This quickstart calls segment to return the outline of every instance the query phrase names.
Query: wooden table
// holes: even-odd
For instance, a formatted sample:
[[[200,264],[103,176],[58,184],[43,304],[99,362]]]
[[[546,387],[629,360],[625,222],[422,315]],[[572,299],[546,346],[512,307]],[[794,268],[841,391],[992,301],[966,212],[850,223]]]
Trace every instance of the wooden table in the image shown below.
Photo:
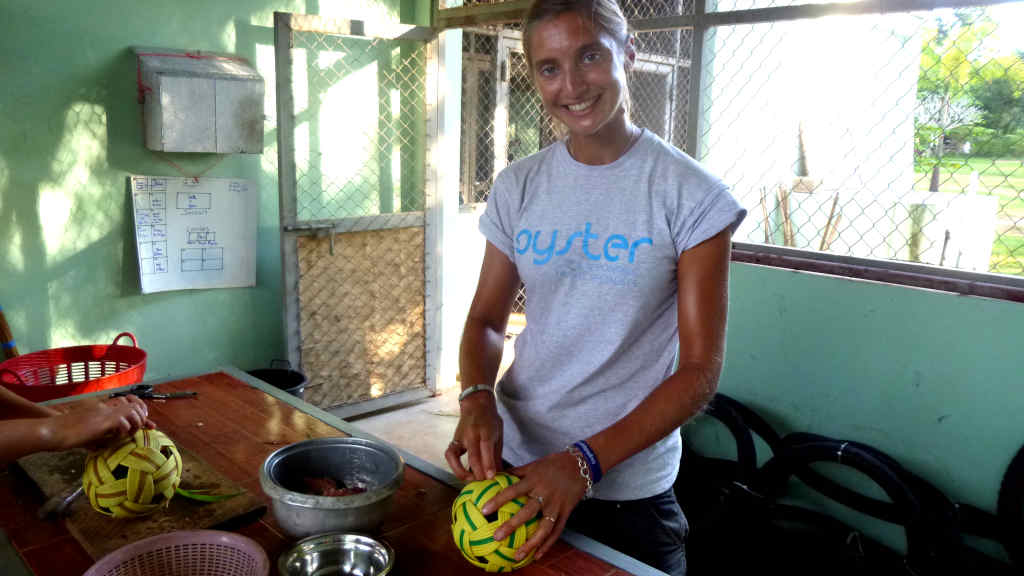
[[[230,367],[226,371],[158,383],[158,391],[191,390],[199,392],[197,400],[148,400],[151,419],[181,445],[193,451],[227,477],[268,501],[259,486],[258,471],[266,457],[279,447],[309,438],[352,435],[367,436],[355,427]],[[403,451],[407,462],[403,483],[395,496],[394,509],[378,535],[396,550],[395,574],[479,575],[484,573],[464,560],[453,543],[450,530],[449,508],[457,493],[451,474]],[[94,562],[60,521],[40,521],[34,516],[43,499],[34,485],[15,469],[0,472],[0,526],[31,575],[43,576],[81,574]],[[568,534],[541,560],[516,572],[525,576],[620,576],[626,574],[662,574],[579,535]],[[293,543],[275,522],[270,508],[261,518],[234,529],[260,543],[266,550],[275,575],[277,557]],[[17,574],[23,567],[0,565],[0,572]]]

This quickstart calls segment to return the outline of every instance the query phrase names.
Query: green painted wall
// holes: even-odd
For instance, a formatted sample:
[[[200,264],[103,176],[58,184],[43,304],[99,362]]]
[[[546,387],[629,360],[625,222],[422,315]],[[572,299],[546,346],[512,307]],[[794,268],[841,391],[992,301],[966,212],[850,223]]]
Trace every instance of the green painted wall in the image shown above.
[[[1024,438],[1019,419],[1024,410],[1024,378],[1020,367],[1024,305],[741,264],[732,267],[726,361],[719,389],[740,399],[766,417],[780,433],[806,431],[861,441],[882,449],[942,489],[949,497],[994,511],[1001,477]],[[732,436],[707,417],[699,417],[686,430],[702,449],[729,452]],[[898,532],[874,525],[870,530],[885,540]]]
[[[4,80],[0,92],[0,300],[22,353],[65,345],[110,342],[120,331],[132,331],[149,355],[147,378],[201,372],[228,362],[248,370],[283,355],[275,129],[268,121],[263,155],[226,155],[153,154],[142,145],[141,114],[136,98],[134,45],[236,53],[253,61],[267,82],[268,114],[274,117],[273,10],[351,17],[353,6],[420,25],[429,21],[428,0],[390,0],[383,3],[347,0],[230,0],[212,3],[196,0],[127,2],[107,0],[89,2],[9,0],[0,4],[0,75]],[[139,291],[126,182],[128,174],[177,175],[169,160],[193,174],[210,167],[207,176],[251,179],[260,187],[256,288],[168,292],[142,296]]]

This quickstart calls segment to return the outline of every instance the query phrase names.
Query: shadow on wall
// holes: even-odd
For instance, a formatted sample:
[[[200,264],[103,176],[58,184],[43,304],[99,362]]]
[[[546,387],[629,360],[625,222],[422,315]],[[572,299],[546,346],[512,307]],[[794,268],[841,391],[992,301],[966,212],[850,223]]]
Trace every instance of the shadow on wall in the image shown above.
[[[50,339],[86,331],[95,315],[103,312],[103,308],[88,300],[92,295],[81,287],[101,285],[118,276],[120,261],[119,246],[123,231],[117,225],[122,218],[115,196],[95,183],[113,173],[109,160],[111,133],[117,126],[105,112],[112,107],[110,85],[125,59],[116,57],[98,75],[100,81],[94,86],[66,94],[55,94],[54,107],[25,104],[16,108],[25,113],[19,120],[20,126],[32,129],[21,128],[22,141],[10,141],[8,162],[18,166],[4,195],[5,199],[0,215],[0,242],[11,248],[0,263],[10,281],[3,295],[14,315],[21,316],[20,325],[29,327],[34,334],[48,334]],[[50,110],[60,107],[61,113],[49,114]]]
[[[167,38],[111,28],[111,36],[119,38],[119,48],[63,49],[82,39],[59,39],[40,49],[33,62],[14,62],[12,71],[23,80],[0,95],[0,234],[0,299],[24,352],[60,345],[105,340],[112,327],[132,320],[141,309],[160,303],[179,306],[181,293],[154,294],[140,299],[131,205],[126,176],[145,172],[171,174],[176,171],[142,145],[141,111],[137,101],[134,45],[168,45]],[[234,11],[223,30],[200,42],[206,47],[235,52],[255,61],[258,54],[269,55],[269,71],[273,73],[273,26],[251,24],[278,9],[315,14],[326,11],[341,17],[353,8],[345,0],[266,0],[255,7],[239,1],[200,9],[212,20]],[[269,121],[259,168],[247,171],[258,175],[261,198],[260,265],[257,269],[257,286],[270,287],[272,294],[245,292],[259,307],[278,300],[278,268],[266,265],[278,252],[276,131]],[[65,36],[84,36],[88,17],[67,13],[57,23],[28,8],[24,13],[23,30],[51,31],[63,26]],[[174,7],[128,8],[128,19],[175,17],[170,26],[186,25],[178,15],[190,9],[184,4]],[[186,171],[199,172],[220,159],[218,155],[164,154]],[[424,3],[418,0],[389,0],[382,3],[418,19]],[[274,109],[272,76],[267,83],[269,110]],[[12,42],[29,33],[12,31]]]
[[[0,242],[11,248],[0,262],[0,268],[11,281],[2,295],[11,313],[29,333],[19,336],[42,344],[32,348],[42,348],[68,342],[85,343],[98,328],[108,325],[110,318],[125,314],[143,303],[122,298],[139,294],[139,282],[132,239],[134,230],[126,176],[153,161],[141,145],[141,118],[132,85],[125,80],[134,78],[135,54],[125,47],[89,76],[90,87],[53,95],[54,102],[17,107],[26,114],[18,119],[20,126],[33,126],[27,142],[10,142],[11,157],[20,168],[11,177],[0,214]],[[66,68],[76,69],[72,59]]]

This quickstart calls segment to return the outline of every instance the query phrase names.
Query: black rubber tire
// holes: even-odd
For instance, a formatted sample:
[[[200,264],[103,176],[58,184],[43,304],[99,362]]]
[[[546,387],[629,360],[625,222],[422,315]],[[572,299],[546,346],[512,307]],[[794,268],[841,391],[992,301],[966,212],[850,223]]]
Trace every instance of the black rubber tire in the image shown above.
[[[705,413],[715,418],[725,425],[732,435],[736,443],[737,460],[738,466],[735,481],[745,485],[750,485],[757,473],[757,463],[756,448],[750,430],[745,422],[729,404],[720,400],[717,395],[706,405]]]
[[[937,568],[942,568],[936,561],[933,535],[922,514],[921,504],[910,485],[887,465],[870,452],[852,443],[831,440],[788,443],[784,439],[780,453],[761,468],[764,485],[772,488],[774,494],[780,494],[790,476],[816,462],[832,462],[851,467],[866,475],[882,489],[899,511],[898,517],[904,519],[898,523],[905,527],[907,543],[907,564],[922,574],[935,573]]]
[[[995,514],[966,503],[956,503],[960,528],[963,534],[969,534],[1001,543],[1003,531],[1000,519]]]
[[[746,405],[727,395],[720,392],[715,395],[715,402],[729,406],[744,422],[751,431],[765,441],[774,454],[778,449],[782,437],[757,413]]]
[[[943,492],[927,481],[909,471],[889,455],[873,447],[853,441],[842,441],[808,433],[794,433],[783,439],[783,446],[826,441],[857,448],[873,456],[906,484],[917,499],[920,507],[921,527],[918,560],[925,559],[933,567],[958,565],[964,545],[961,532],[959,509]],[[847,506],[864,513],[892,523],[907,525],[909,520],[905,516],[906,512],[894,503],[869,497],[847,488],[807,467],[796,470],[795,475],[814,489]]]
[[[907,512],[891,502],[870,497],[848,488],[819,473],[810,467],[805,467],[794,472],[797,477],[809,486],[821,493],[849,507],[876,518],[892,523],[902,524],[909,520],[904,516]],[[884,453],[869,446],[857,442],[840,440],[811,433],[798,432],[785,436],[784,443],[788,446],[817,442],[835,442],[839,445],[846,443],[869,453],[885,465],[894,473],[906,481],[910,475],[898,462]],[[914,482],[907,482],[914,488]]]

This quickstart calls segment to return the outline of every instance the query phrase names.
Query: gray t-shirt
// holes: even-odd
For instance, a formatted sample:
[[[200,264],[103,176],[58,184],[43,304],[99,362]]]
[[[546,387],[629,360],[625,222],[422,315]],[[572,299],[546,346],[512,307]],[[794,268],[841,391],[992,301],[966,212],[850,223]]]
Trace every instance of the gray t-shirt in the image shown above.
[[[646,130],[630,150],[610,165],[592,166],[576,162],[561,141],[507,167],[497,177],[479,228],[486,238],[513,261],[526,288],[526,327],[515,343],[515,359],[498,386],[499,412],[504,420],[504,458],[517,466],[531,462],[605,429],[629,413],[672,372],[678,340],[676,267],[679,254],[727,228],[738,226],[746,212],[729,193],[725,185],[688,156]],[[673,485],[682,451],[679,433],[673,433],[609,471],[594,489],[595,497],[613,500],[639,499],[657,494]]]

